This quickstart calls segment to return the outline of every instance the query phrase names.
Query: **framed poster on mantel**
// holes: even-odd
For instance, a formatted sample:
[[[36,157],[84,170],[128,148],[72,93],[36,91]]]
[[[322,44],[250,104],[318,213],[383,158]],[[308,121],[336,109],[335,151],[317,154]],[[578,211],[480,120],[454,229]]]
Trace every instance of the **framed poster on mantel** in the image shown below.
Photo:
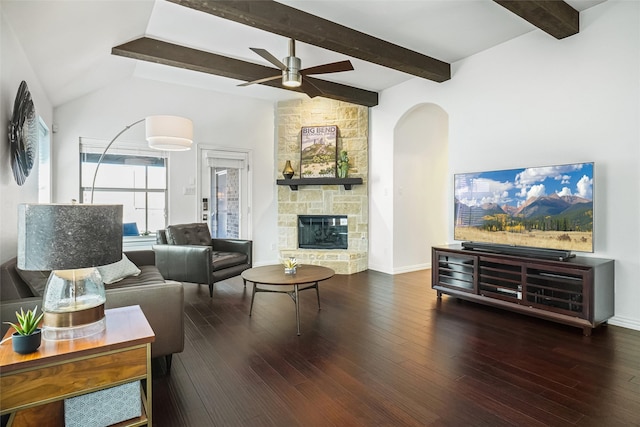
[[[303,178],[326,177],[336,178],[337,138],[337,126],[316,126],[312,127],[302,127],[301,132],[301,158],[300,165],[301,171],[300,176]]]

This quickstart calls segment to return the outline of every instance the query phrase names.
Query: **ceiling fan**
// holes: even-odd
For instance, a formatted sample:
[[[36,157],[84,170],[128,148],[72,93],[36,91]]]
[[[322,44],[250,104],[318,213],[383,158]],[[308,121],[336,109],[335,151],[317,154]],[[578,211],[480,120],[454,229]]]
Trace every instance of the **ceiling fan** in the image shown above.
[[[305,79],[303,81],[303,76],[319,74],[324,74],[355,70],[349,60],[320,65],[304,69],[301,69],[301,59],[295,56],[295,40],[290,38],[289,45],[289,56],[285,57],[282,62],[280,61],[265,49],[257,48],[250,48],[250,49],[281,70],[281,74],[247,82],[237,86],[246,86],[282,78],[282,85],[286,88],[291,88],[300,87],[308,96],[313,97],[322,95],[322,91],[310,81]]]

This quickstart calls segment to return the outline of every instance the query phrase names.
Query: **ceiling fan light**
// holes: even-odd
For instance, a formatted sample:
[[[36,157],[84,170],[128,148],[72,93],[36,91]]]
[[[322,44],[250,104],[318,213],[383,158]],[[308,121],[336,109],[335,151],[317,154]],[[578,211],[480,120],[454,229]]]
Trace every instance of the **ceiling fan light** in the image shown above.
[[[288,87],[300,87],[302,83],[302,75],[300,74],[301,64],[301,60],[293,55],[288,57],[284,58],[283,62],[287,68],[282,71],[282,82],[283,86]]]
[[[283,86],[290,87],[300,87],[302,83],[302,75],[295,73],[284,71],[283,72],[283,77],[282,82]]]

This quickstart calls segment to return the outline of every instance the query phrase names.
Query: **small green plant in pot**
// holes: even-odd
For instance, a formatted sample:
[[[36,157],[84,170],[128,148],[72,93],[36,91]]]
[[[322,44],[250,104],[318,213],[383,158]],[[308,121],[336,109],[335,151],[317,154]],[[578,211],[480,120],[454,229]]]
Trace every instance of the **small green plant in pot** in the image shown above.
[[[42,312],[38,317],[36,314],[38,309],[37,305],[34,310],[27,310],[26,312],[21,308],[20,313],[16,312],[17,323],[5,322],[13,327],[16,331],[12,336],[13,351],[22,354],[26,354],[34,352],[38,349],[41,343],[41,331],[38,326],[44,315]]]
[[[285,259],[283,263],[285,268],[285,274],[296,274],[297,270],[298,263],[296,258],[294,257],[290,257],[286,259]]]

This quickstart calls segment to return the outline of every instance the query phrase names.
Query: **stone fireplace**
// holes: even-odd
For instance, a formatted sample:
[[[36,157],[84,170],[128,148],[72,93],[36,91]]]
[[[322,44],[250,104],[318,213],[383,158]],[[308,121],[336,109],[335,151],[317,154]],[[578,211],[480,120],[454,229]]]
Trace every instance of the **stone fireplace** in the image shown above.
[[[313,126],[334,125],[338,126],[337,151],[346,150],[350,160],[349,177],[363,179],[363,185],[353,185],[349,191],[343,185],[301,185],[295,190],[286,185],[277,185],[279,252],[280,259],[292,256],[297,258],[300,263],[321,265],[332,268],[339,274],[350,274],[366,270],[368,266],[368,145],[369,112],[367,107],[318,97],[311,99],[278,102],[276,119],[277,133],[277,168],[274,179],[280,179],[287,160],[291,162],[295,172],[294,179],[300,178],[300,159],[301,143],[300,134],[302,126]],[[317,216],[341,217],[337,224],[346,228],[346,234],[341,234],[346,241],[346,248],[299,247],[299,230],[299,217]],[[326,236],[320,246],[337,237],[333,233],[345,233],[335,229],[322,231]]]

